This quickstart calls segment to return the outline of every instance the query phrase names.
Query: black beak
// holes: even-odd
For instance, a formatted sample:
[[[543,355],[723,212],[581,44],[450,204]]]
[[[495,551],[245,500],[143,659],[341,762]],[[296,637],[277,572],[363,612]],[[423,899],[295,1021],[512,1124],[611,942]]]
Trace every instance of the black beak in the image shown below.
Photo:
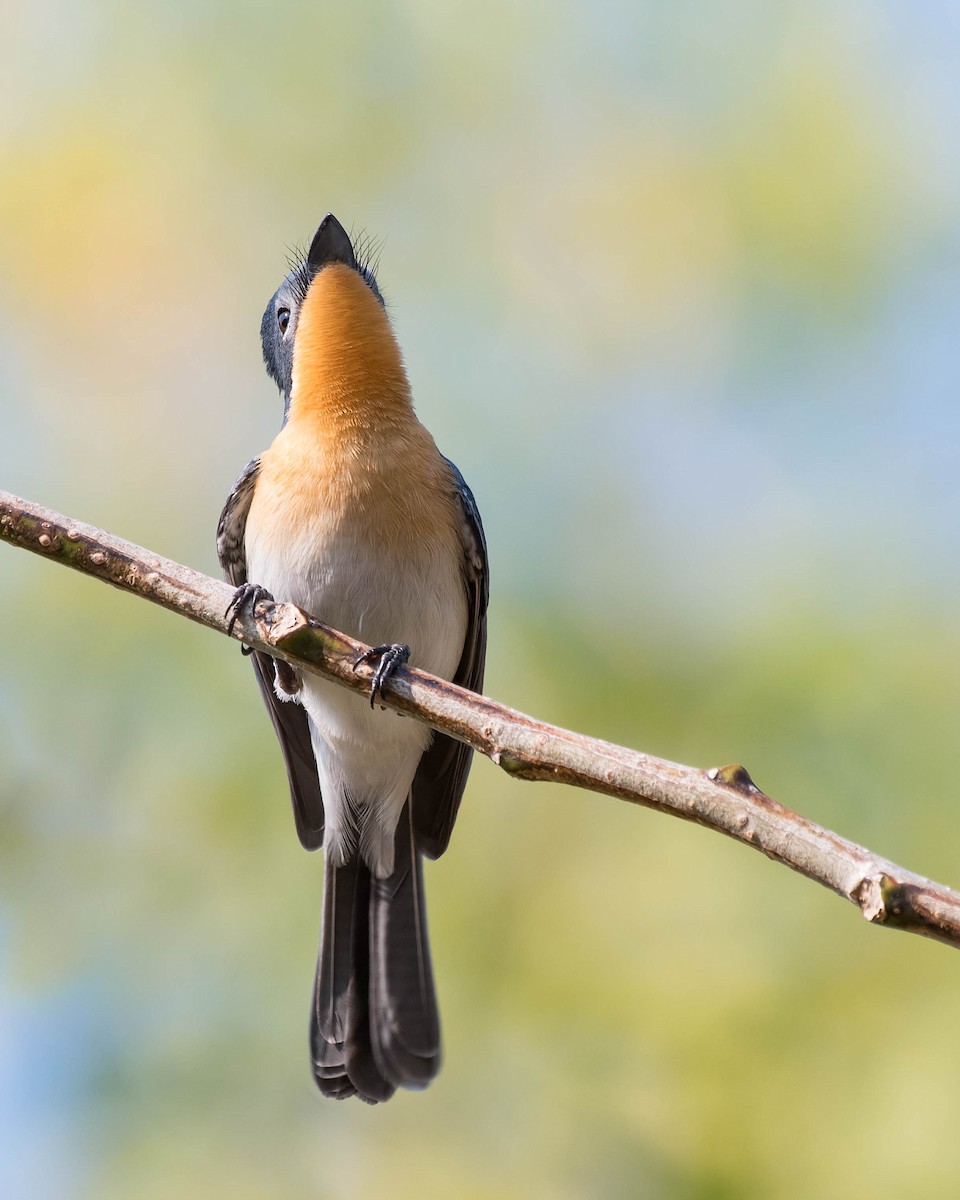
[[[322,221],[312,241],[307,257],[307,264],[312,277],[322,268],[332,263],[342,263],[356,270],[358,266],[350,238],[346,231],[333,214],[328,213]]]

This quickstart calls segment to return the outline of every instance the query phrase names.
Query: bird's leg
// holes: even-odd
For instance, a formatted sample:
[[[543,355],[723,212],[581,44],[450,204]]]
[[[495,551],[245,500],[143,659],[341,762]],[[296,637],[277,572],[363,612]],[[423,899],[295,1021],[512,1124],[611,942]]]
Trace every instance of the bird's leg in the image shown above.
[[[410,647],[400,643],[387,643],[370,648],[357,657],[353,665],[354,672],[360,665],[378,658],[379,660],[371,681],[370,706],[374,709],[376,701],[379,697],[384,683],[396,670],[399,666],[406,664],[410,655]]]
[[[279,658],[274,660],[275,674],[275,689],[280,699],[292,700],[296,698],[302,687],[302,681],[299,671],[289,663]]]
[[[234,627],[245,607],[251,614],[257,603],[264,600],[273,602],[274,598],[271,593],[259,585],[246,582],[238,587],[226,609],[224,615],[230,617],[227,628],[228,635],[232,634]],[[242,653],[246,655],[252,652],[252,647],[242,646]]]
[[[274,596],[260,585],[245,583],[238,588],[226,610],[225,615],[231,614],[228,626],[228,633],[232,631],[245,605],[251,612],[260,601],[274,602]],[[274,659],[276,690],[281,699],[294,699],[301,689],[302,683],[300,675],[294,666],[281,659]],[[254,652],[252,647],[241,645],[241,652],[245,657]]]

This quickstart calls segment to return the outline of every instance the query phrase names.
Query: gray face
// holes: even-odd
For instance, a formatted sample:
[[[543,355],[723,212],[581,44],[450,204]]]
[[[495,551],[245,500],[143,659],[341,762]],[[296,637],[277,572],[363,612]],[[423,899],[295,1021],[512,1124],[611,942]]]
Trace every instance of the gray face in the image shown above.
[[[292,383],[293,348],[299,310],[317,273],[330,263],[342,263],[357,271],[365,280],[382,305],[383,299],[372,271],[368,265],[359,261],[348,234],[332,214],[328,214],[320,224],[305,259],[291,270],[268,303],[261,322],[261,335],[264,361],[268,374],[277,384],[284,397],[285,415],[289,406]]]

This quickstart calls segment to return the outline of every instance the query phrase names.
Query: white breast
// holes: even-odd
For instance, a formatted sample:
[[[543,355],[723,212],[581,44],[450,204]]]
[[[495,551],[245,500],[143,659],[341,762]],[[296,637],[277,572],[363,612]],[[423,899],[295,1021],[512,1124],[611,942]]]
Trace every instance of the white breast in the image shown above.
[[[315,513],[288,527],[281,512],[258,512],[256,493],[246,527],[247,578],[341,631],[373,645],[400,642],[410,646],[412,665],[449,679],[454,674],[464,647],[467,619],[461,557],[451,553],[449,530],[436,538],[383,539],[356,514]],[[371,710],[368,699],[316,676],[306,676],[299,698],[309,715],[326,816],[325,850],[342,861],[358,848],[377,875],[388,874],[392,867],[394,831],[422,754],[433,735],[427,727],[389,711]]]

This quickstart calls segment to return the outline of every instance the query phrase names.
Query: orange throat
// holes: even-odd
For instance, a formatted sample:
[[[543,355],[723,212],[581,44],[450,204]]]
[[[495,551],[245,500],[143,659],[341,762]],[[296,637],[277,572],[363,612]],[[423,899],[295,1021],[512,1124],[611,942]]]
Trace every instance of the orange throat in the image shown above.
[[[311,284],[299,312],[294,349],[289,422],[316,421],[329,433],[341,436],[381,427],[386,423],[411,418],[412,410],[410,390],[398,344],[382,306],[359,272],[341,263],[323,267]]]

